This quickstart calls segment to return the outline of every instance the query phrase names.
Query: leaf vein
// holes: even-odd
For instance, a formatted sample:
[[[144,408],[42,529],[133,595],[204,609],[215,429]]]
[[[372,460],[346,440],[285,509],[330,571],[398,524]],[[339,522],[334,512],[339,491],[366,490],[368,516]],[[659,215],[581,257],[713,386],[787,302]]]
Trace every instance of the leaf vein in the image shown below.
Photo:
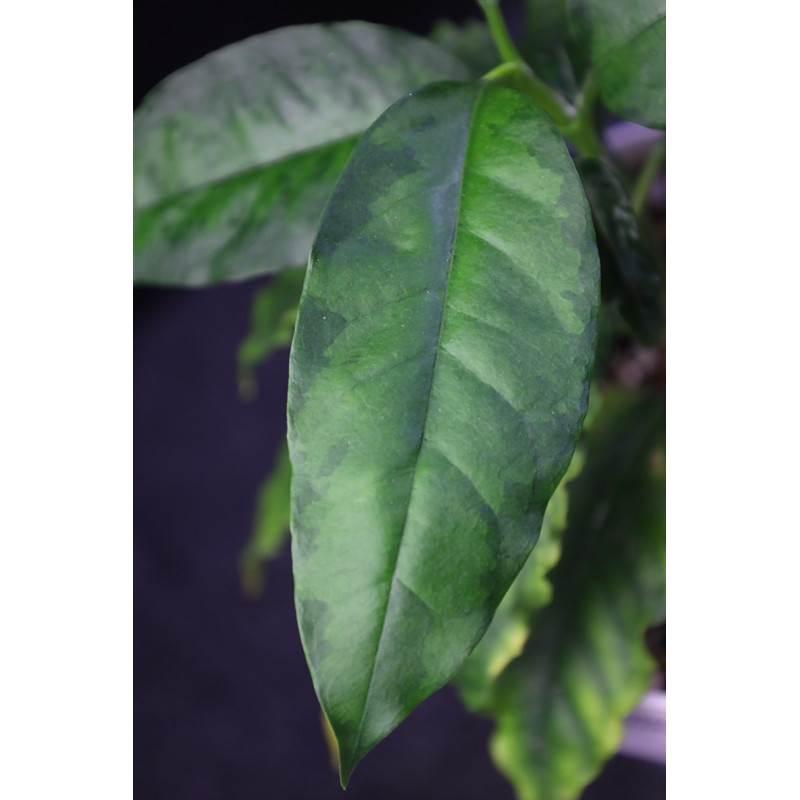
[[[492,510],[495,519],[498,518],[492,505],[484,495],[473,478],[437,445],[430,440],[426,440],[425,444],[443,459],[465,479],[480,499],[488,508]]]
[[[456,355],[445,347],[441,349],[465,371],[481,384],[487,387],[510,408],[519,419],[525,424],[527,423],[522,411],[515,406],[510,399],[505,396],[498,388],[479,375],[476,371],[465,363],[462,358]]]
[[[384,608],[375,654],[372,663],[370,677],[352,752],[357,755],[370,698],[373,690],[376,667],[379,660],[384,636],[387,616],[392,600],[392,587],[394,583],[405,533],[408,523],[408,514],[414,494],[414,476],[424,442],[424,431],[427,426],[433,383],[441,345],[441,338],[447,301],[447,289],[450,283],[449,279],[454,259],[456,239],[459,228],[458,221],[460,216],[461,198],[463,190],[464,165],[467,161],[472,125],[485,90],[482,86],[476,97],[467,128],[464,147],[461,154],[461,161],[459,165],[460,183],[458,197],[458,204],[454,218],[447,275],[437,338],[436,353],[431,371],[431,375],[422,427],[423,434],[416,455],[412,474],[411,489],[397,549],[395,555],[393,569],[386,604]]]
[[[436,610],[412,587],[400,578],[396,576],[394,579],[396,583],[400,584],[403,588],[416,598],[434,615],[438,616]]]
[[[398,361],[394,361],[387,364],[383,364],[376,370],[352,383],[347,391],[351,391],[361,384],[374,380],[389,372],[393,369],[419,359],[428,352],[428,348],[421,351],[416,352]]]
[[[357,140],[363,134],[361,132],[354,134],[350,134],[309,147],[288,153],[271,160],[265,160],[243,169],[231,171],[219,176],[187,187],[178,191],[170,192],[159,198],[134,208],[135,215],[162,209],[179,200],[223,187],[240,179],[250,177],[260,172],[265,172],[290,160],[321,154],[328,150],[332,150],[344,143]]]

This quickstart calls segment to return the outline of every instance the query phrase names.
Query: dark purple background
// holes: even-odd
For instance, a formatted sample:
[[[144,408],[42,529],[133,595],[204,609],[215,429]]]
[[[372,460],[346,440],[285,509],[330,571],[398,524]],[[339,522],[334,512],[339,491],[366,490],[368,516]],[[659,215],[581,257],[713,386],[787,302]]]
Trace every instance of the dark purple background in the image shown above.
[[[236,559],[250,531],[254,496],[284,434],[287,356],[280,353],[260,374],[261,395],[252,403],[241,403],[236,391],[235,350],[247,327],[251,295],[264,279],[204,290],[135,289],[134,366],[134,647],[134,770],[136,800],[244,800],[326,798],[447,798],[513,800],[511,788],[493,768],[485,748],[491,723],[464,711],[450,688],[431,697],[357,768],[346,795],[342,794],[321,733],[319,710],[296,631],[289,552],[269,566],[264,596],[252,601],[241,594]],[[240,0],[204,4],[185,0],[138,2],[135,7],[135,103],[166,74],[229,42],[282,25],[360,17],[425,33],[436,18],[476,16],[472,2],[429,2],[419,12],[411,5],[381,7],[369,2],[271,4]],[[618,757],[586,795],[591,798],[612,797],[633,800],[664,797],[663,769]]]

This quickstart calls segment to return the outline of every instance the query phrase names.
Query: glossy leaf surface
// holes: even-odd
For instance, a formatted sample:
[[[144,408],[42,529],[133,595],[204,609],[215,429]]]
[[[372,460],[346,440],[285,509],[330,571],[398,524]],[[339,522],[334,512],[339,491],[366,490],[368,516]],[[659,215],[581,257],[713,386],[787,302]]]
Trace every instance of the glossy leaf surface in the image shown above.
[[[641,340],[647,343],[655,342],[664,329],[663,288],[662,277],[653,251],[644,239],[634,212],[629,193],[621,177],[610,163],[596,158],[582,158],[576,164],[592,209],[603,271],[604,297],[619,299],[621,313]]]
[[[663,398],[637,398],[608,397],[602,412],[588,433],[587,460],[581,475],[571,484],[568,520],[561,559],[551,574],[554,599],[532,619],[532,632],[520,657],[511,663],[497,681],[492,712],[499,724],[489,746],[495,762],[512,782],[521,800],[568,800],[575,798],[617,748],[623,735],[623,721],[650,685],[655,665],[644,645],[645,628],[663,619],[665,548],[664,424]]]
[[[256,394],[255,372],[258,366],[266,362],[275,351],[290,344],[305,274],[305,268],[287,270],[275,276],[270,284],[258,290],[254,297],[251,315],[251,329],[238,348],[237,357],[240,393],[244,399],[249,399]]]
[[[654,128],[665,128],[665,99],[666,25],[664,0],[567,0],[572,28],[578,38],[590,51],[593,70],[605,105],[621,117]]]
[[[466,69],[456,58],[434,44],[404,32],[364,22],[286,27],[228,46],[173,74],[151,92],[134,115],[134,279],[149,283],[199,285],[277,271],[306,262],[321,211],[359,136],[387,106],[409,91],[433,80],[467,77]]]
[[[546,505],[569,463],[586,408],[598,295],[598,261],[588,206],[571,159],[550,121],[526,95],[499,86],[443,84],[426,87],[397,103],[375,123],[358,146],[327,206],[312,252],[290,358],[289,441],[294,473],[292,489],[292,545],[299,626],[317,693],[339,741],[343,783],[361,757],[390,732],[422,700],[445,683],[469,654],[535,543]]]

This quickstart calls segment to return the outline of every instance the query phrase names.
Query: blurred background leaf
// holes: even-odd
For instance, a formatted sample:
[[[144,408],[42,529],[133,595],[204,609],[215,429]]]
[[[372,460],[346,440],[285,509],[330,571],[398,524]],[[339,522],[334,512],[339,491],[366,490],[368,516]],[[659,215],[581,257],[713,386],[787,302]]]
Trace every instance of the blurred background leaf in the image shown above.
[[[605,395],[602,410],[586,438],[587,458],[583,471],[571,485],[569,512],[561,559],[551,574],[553,601],[533,616],[530,635],[521,656],[510,663],[497,682],[490,710],[498,723],[490,744],[493,760],[513,784],[521,800],[565,800],[576,797],[618,747],[623,736],[623,722],[652,682],[655,665],[644,644],[645,629],[664,619],[665,503],[664,409],[662,397],[616,391]]]
[[[446,19],[437,22],[431,30],[429,38],[458,57],[469,68],[472,78],[478,79],[502,62],[502,60],[486,23],[478,20],[468,20],[460,24]]]
[[[599,87],[602,99],[607,108],[621,117],[652,128],[665,129],[665,39],[666,29],[664,0],[568,0],[568,21],[574,38],[591,57],[591,68]]]
[[[134,115],[134,277],[138,282],[194,286],[270,273],[305,263],[324,203],[360,135],[390,104],[409,91],[436,79],[467,79],[467,69],[443,47],[408,33],[364,21],[289,27],[256,36],[218,50],[171,75],[148,94]]]
[[[276,350],[290,345],[292,337],[305,274],[305,268],[296,268],[284,272],[276,276],[269,285],[259,289],[254,296],[251,314],[251,329],[238,348],[237,357],[240,396],[246,400],[252,399],[257,391],[255,371],[258,367],[266,362]]]
[[[576,163],[592,210],[601,261],[604,300],[618,302],[622,316],[640,340],[647,344],[654,344],[664,331],[663,280],[654,250],[643,234],[633,208],[630,195],[622,177],[608,161],[595,158],[581,158]]]
[[[520,51],[536,74],[565,97],[574,102],[585,74],[588,62],[587,54],[573,41],[567,23],[566,0],[525,0],[522,4],[524,17],[521,29]]]
[[[285,440],[276,456],[271,473],[262,484],[257,497],[253,531],[240,557],[240,572],[242,588],[246,595],[256,597],[262,593],[264,582],[264,562],[277,556],[289,537],[291,465]]]

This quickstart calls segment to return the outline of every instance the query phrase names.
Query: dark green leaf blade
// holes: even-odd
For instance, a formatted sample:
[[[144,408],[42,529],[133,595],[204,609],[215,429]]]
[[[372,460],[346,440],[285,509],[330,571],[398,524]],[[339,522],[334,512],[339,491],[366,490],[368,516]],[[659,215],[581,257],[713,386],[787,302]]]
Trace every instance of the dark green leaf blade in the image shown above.
[[[598,260],[587,203],[565,144],[543,112],[525,94],[493,85],[436,84],[404,98],[379,119],[361,141],[328,204],[312,251],[290,359],[289,441],[294,473],[292,488],[292,547],[299,626],[317,693],[339,741],[344,783],[359,759],[401,722],[418,703],[445,683],[469,654],[535,543],[546,504],[569,463],[586,407],[598,295]]]
[[[644,630],[664,616],[665,507],[663,430],[664,414],[662,397],[607,396],[605,407],[589,432],[587,460],[582,473],[571,486],[569,518],[560,561],[552,573],[553,601],[533,617],[531,634],[521,656],[510,664],[497,681],[492,711],[499,724],[489,744],[494,761],[514,785],[520,800],[569,800],[576,797],[618,747],[623,731],[623,721],[652,681],[655,665],[644,644]]]
[[[407,33],[363,21],[283,28],[228,46],[173,74],[151,92],[134,115],[134,278],[147,283],[194,285],[241,279],[305,263],[322,208],[360,135],[388,105],[412,89],[436,79],[468,77],[465,68],[455,57],[432,43]]]
[[[653,128],[665,129],[665,101],[666,25],[664,0],[569,0],[568,6],[572,28],[579,40],[589,49],[594,72],[603,101],[610,110],[622,117]]]
[[[642,342],[653,344],[664,331],[663,280],[655,255],[642,234],[627,190],[621,177],[611,164],[598,158],[581,158],[576,164],[591,206],[597,234],[603,274],[603,297],[619,299],[621,313]]]

